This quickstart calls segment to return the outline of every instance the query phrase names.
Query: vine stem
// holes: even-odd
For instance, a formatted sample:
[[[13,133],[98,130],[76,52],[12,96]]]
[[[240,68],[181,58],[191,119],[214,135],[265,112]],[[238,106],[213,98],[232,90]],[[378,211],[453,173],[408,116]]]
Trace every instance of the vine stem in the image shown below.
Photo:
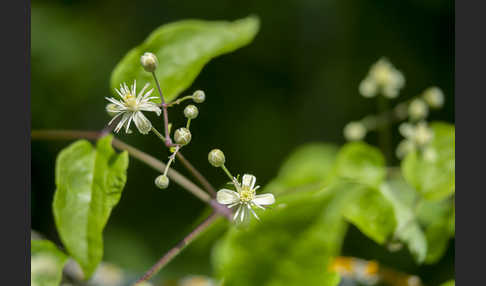
[[[152,72],[153,77],[157,87],[161,100],[162,105],[164,122],[165,138],[165,145],[168,146],[172,144],[172,141],[170,137],[168,125],[168,116],[167,105],[165,102],[160,85],[158,80],[155,74],[155,72]]]
[[[208,217],[192,231],[172,248],[164,255],[160,258],[158,262],[151,267],[140,279],[136,281],[133,285],[138,285],[142,282],[149,280],[154,275],[158,272],[166,265],[183,250],[185,246],[186,246],[190,243],[201,233],[214,222],[215,219],[219,217],[215,212]]]
[[[216,212],[221,214],[230,220],[232,219],[232,211],[225,206],[218,203],[199,187],[184,176],[173,169],[169,169],[168,174],[167,174],[172,180],[204,202],[209,204]],[[60,140],[64,139],[68,140],[75,139],[85,139],[96,140],[105,135],[105,132],[93,131],[63,130],[33,130],[31,133],[31,138],[39,140]],[[113,138],[112,143],[113,146],[118,149],[127,151],[131,156],[145,163],[151,167],[161,172],[164,172],[166,165],[162,162],[154,157],[130,145],[123,142],[117,138]],[[181,159],[181,155],[179,151],[177,157]],[[186,159],[184,162],[189,163]]]
[[[383,125],[379,127],[380,131],[379,136],[379,140],[380,146],[383,151],[388,162],[392,159],[392,150],[391,146],[392,142],[392,136],[391,127],[388,123],[388,125]],[[389,99],[384,96],[378,96],[378,104],[379,110],[381,114],[387,114],[389,110],[389,104],[388,100]]]

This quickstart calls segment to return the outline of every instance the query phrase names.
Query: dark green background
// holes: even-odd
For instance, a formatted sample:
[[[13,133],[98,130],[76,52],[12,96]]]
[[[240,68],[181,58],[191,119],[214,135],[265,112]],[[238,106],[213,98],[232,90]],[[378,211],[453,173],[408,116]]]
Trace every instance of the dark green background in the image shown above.
[[[267,183],[276,173],[282,160],[299,144],[314,141],[343,143],[342,128],[346,123],[376,111],[376,102],[358,95],[358,85],[372,64],[381,56],[386,56],[406,76],[406,86],[397,102],[416,95],[429,86],[436,85],[445,90],[446,107],[431,114],[431,119],[454,122],[454,2],[437,0],[381,1],[320,1],[314,0],[294,1],[202,1],[172,0],[168,1],[31,1],[31,98],[32,128],[97,130],[103,128],[110,118],[105,112],[106,96],[110,96],[109,81],[111,70],[129,49],[142,42],[149,33],[162,24],[183,19],[232,20],[254,14],[261,18],[261,29],[253,43],[231,54],[217,58],[207,65],[188,92],[200,89],[206,90],[207,99],[200,107],[200,115],[191,125],[193,140],[183,153],[217,186],[225,182],[224,174],[207,164],[207,152],[213,148],[221,148],[226,154],[228,167],[234,172],[255,174],[259,185]],[[106,259],[136,271],[142,271],[186,233],[190,224],[200,215],[204,205],[175,185],[163,191],[157,189],[152,182],[158,173],[132,158],[129,169],[127,184],[120,202],[114,211],[105,231]],[[56,153],[70,142],[37,142],[32,142],[32,228],[58,242],[50,206],[54,190],[54,168]],[[365,258],[376,258],[385,264],[407,271],[417,273],[428,282],[434,284],[452,276],[453,246],[439,265],[417,268],[406,252],[394,256],[380,249],[352,228],[343,253]],[[168,154],[155,136],[139,136],[120,134],[120,138],[164,160]],[[201,273],[209,269],[206,260],[196,259],[188,254],[178,258],[166,273]],[[184,124],[181,107],[170,110],[172,122],[177,126]],[[376,143],[375,133],[367,137],[369,143]],[[400,140],[395,128],[395,144]],[[177,170],[185,171],[176,163]]]

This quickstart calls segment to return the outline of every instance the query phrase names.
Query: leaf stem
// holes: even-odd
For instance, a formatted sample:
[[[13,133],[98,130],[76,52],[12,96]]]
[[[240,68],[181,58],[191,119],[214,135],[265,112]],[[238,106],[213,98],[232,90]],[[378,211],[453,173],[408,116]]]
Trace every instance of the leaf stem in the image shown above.
[[[144,281],[147,281],[157,273],[175,257],[189,244],[200,234],[212,224],[215,220],[215,219],[219,217],[215,212],[208,217],[192,231],[178,243],[159,259],[159,261],[154,265],[138,280],[134,284],[134,286],[139,284]]]

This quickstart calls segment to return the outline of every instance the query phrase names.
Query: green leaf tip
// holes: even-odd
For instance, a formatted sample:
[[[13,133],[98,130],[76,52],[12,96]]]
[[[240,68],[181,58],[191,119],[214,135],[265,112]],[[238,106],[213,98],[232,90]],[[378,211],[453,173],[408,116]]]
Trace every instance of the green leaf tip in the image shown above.
[[[124,81],[128,84],[136,80],[141,87],[146,83],[150,83],[152,88],[156,87],[152,74],[144,70],[140,62],[140,58],[146,51],[155,54],[158,59],[158,66],[154,73],[160,83],[165,100],[169,102],[175,99],[186,89],[190,86],[205,65],[213,58],[233,51],[250,43],[259,31],[260,21],[255,15],[233,21],[183,20],[163,25],[152,32],[143,43],[129,51],[116,66],[111,75],[110,84],[113,94],[115,95],[114,89],[119,87]],[[153,100],[160,102],[160,98]]]

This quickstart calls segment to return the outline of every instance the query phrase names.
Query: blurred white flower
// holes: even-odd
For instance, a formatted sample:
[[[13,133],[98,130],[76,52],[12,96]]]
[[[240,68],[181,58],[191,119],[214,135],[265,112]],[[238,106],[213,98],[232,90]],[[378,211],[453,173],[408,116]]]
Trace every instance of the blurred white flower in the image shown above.
[[[144,93],[149,86],[148,82],[136,96],[136,80],[131,87],[131,91],[125,83],[120,84],[120,89],[115,89],[118,94],[121,98],[121,101],[114,98],[105,98],[116,106],[109,109],[116,114],[109,123],[110,125],[117,117],[122,116],[114,131],[119,132],[124,125],[127,133],[130,133],[130,123],[133,121],[141,134],[147,134],[152,128],[151,122],[143,115],[142,111],[154,112],[159,116],[162,110],[153,102],[151,100],[158,97],[151,97],[152,89]]]
[[[265,209],[263,206],[275,203],[274,195],[269,193],[256,195],[256,191],[260,186],[255,187],[256,177],[246,173],[242,178],[241,184],[233,177],[233,183],[238,191],[234,191],[226,189],[222,189],[217,192],[217,201],[222,204],[227,205],[228,208],[237,206],[237,210],[234,215],[233,219],[243,221],[245,217],[248,217],[250,212],[254,215],[256,219],[259,219],[253,208],[254,207]]]
[[[349,122],[344,128],[343,132],[346,139],[350,141],[355,141],[362,140],[365,136],[367,132],[367,130],[364,124],[360,122]]]
[[[421,99],[416,98],[412,101],[409,106],[408,110],[410,119],[414,120],[420,120],[426,118],[428,114],[428,107],[426,103]]]
[[[431,162],[435,162],[437,160],[438,156],[437,151],[436,153],[435,149],[429,148],[425,148],[423,152],[423,157],[425,161]]]
[[[372,65],[368,74],[362,81],[359,86],[359,90],[361,94],[365,97],[373,97],[380,93],[384,96],[390,98],[394,98],[398,96],[400,90],[405,84],[405,79],[402,73],[398,70],[385,58],[380,58],[376,63]]]
[[[34,274],[40,274],[48,276],[51,276],[56,275],[57,267],[58,269],[57,261],[55,257],[49,254],[41,254],[37,255],[34,255],[31,259],[31,273]]]
[[[91,283],[95,285],[112,286],[118,286],[122,285],[124,278],[123,271],[118,267],[110,263],[102,262],[98,267],[92,278],[90,280]]]
[[[441,89],[437,87],[428,87],[423,93],[423,98],[426,102],[431,108],[439,108],[443,106],[444,102],[444,95]]]
[[[183,278],[178,282],[179,286],[216,286],[217,284],[214,280],[208,277],[200,275],[191,275]]]
[[[428,144],[433,138],[433,132],[431,128],[427,124],[424,120],[414,125],[407,123],[402,123],[399,127],[399,131],[405,139],[397,145],[396,153],[397,157],[402,158],[409,152],[417,148],[421,148]],[[430,159],[434,155],[429,155]]]

